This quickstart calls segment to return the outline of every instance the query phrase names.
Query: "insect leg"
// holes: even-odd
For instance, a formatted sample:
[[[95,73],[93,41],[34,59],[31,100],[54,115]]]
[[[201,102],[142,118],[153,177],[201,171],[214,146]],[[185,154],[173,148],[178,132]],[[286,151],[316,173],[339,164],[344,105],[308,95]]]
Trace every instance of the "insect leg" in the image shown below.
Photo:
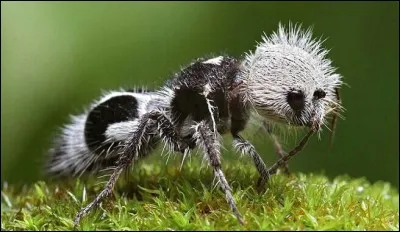
[[[260,177],[258,181],[257,182],[257,187],[261,190],[268,179],[269,177],[268,170],[264,162],[261,157],[257,152],[252,144],[248,141],[243,138],[240,135],[236,134],[238,135],[234,135],[233,146],[240,152],[249,154],[252,158],[255,165],[260,175]]]
[[[275,174],[278,168],[281,166],[291,158],[303,149],[307,142],[310,137],[314,134],[314,130],[310,130],[297,146],[287,154],[285,155],[272,165],[268,170],[268,174],[271,175]]]
[[[121,152],[121,156],[118,160],[116,165],[117,165],[112,174],[104,189],[97,196],[93,201],[84,208],[79,211],[75,218],[74,223],[75,228],[79,223],[81,218],[87,214],[106,197],[111,193],[122,171],[132,163],[133,159],[137,159],[139,154],[146,144],[148,135],[151,130],[149,126],[151,122],[155,121],[157,124],[157,129],[160,135],[166,143],[172,144],[172,146],[176,146],[180,149],[182,144],[178,144],[179,140],[176,133],[173,129],[172,125],[166,116],[162,113],[157,111],[153,111],[142,116],[141,120],[138,126],[136,131],[132,135],[132,136],[126,144]]]
[[[277,137],[272,131],[272,129],[271,124],[268,123],[264,121],[263,124],[264,128],[266,131],[271,137],[274,143],[274,144],[276,151],[280,158],[285,157],[283,156],[287,155],[287,152],[284,151]],[[283,167],[284,171],[285,174],[289,175],[290,173],[288,165],[288,162],[283,162],[281,167]]]
[[[165,113],[158,111],[153,111],[149,113],[149,118],[155,121],[157,125],[157,132],[158,130],[160,136],[167,145],[169,145],[171,150],[180,152],[185,153],[185,151],[189,146],[181,137],[176,130],[171,120]]]
[[[237,208],[231,192],[231,189],[221,169],[220,153],[219,146],[220,146],[216,137],[210,127],[203,121],[196,125],[196,132],[194,135],[197,145],[202,148],[206,156],[205,158],[209,161],[213,169],[215,176],[217,180],[225,194],[227,202],[228,202],[233,212],[240,223],[244,225],[244,221],[240,213]]]
[[[74,228],[78,225],[82,217],[83,217],[87,214],[96,206],[106,197],[111,193],[120,175],[126,167],[130,165],[133,159],[138,157],[138,155],[142,141],[146,131],[148,120],[148,116],[144,115],[141,119],[141,121],[138,126],[136,131],[134,132],[129,140],[122,150],[121,155],[116,164],[117,166],[114,170],[110,178],[105,187],[97,196],[92,202],[85,207],[79,211],[74,220]]]
[[[333,141],[335,133],[337,121],[337,118],[338,116],[336,112],[334,112],[332,118],[331,125],[330,142],[330,147],[334,146],[333,145]],[[341,104],[341,99],[340,95],[339,88],[335,88],[335,94],[338,104]]]
[[[101,202],[103,198],[107,197],[112,191],[114,187],[114,186],[123,170],[130,162],[124,162],[126,163],[122,163],[117,167],[116,167],[105,187],[96,197],[92,202],[85,207],[81,209],[75,217],[74,222],[74,229],[78,225],[82,217],[83,217],[89,213],[95,206]]]

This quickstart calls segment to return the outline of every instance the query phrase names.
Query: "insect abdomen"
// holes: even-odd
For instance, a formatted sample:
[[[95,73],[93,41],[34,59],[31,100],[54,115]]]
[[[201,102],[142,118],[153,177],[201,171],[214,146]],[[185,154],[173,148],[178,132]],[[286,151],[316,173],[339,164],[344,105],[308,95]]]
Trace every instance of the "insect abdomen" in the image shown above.
[[[88,171],[94,171],[114,164],[117,158],[116,149],[117,146],[129,139],[129,137],[135,130],[138,123],[138,118],[146,112],[146,107],[151,98],[151,93],[113,92],[104,96],[101,100],[97,102],[85,113],[78,116],[73,116],[71,122],[63,128],[61,136],[56,140],[55,145],[50,151],[50,160],[48,169],[50,173],[57,174],[70,174],[74,175]]]

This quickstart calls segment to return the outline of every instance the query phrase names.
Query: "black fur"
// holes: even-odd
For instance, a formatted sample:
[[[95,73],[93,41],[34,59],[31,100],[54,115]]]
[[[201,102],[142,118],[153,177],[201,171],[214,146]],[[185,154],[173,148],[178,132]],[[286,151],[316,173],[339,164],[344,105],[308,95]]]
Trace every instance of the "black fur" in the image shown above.
[[[190,65],[179,73],[171,80],[166,85],[175,91],[174,97],[171,102],[171,114],[173,121],[177,122],[179,128],[189,115],[194,121],[198,122],[209,119],[210,115],[207,103],[206,96],[204,96],[205,86],[209,85],[212,89],[207,96],[212,106],[216,108],[214,115],[219,133],[224,133],[229,126],[227,122],[232,115],[230,111],[229,98],[229,90],[239,71],[239,61],[230,57],[224,57],[219,65],[206,63],[204,59],[200,59]]]
[[[134,96],[128,95],[119,96],[113,97],[106,101],[98,105],[92,109],[89,113],[85,126],[85,135],[86,143],[90,150],[94,152],[99,150],[99,148],[104,147],[104,148],[110,146],[110,144],[104,144],[106,137],[104,133],[109,125],[116,123],[125,121],[132,120],[138,117],[138,113],[137,108],[138,103]]]

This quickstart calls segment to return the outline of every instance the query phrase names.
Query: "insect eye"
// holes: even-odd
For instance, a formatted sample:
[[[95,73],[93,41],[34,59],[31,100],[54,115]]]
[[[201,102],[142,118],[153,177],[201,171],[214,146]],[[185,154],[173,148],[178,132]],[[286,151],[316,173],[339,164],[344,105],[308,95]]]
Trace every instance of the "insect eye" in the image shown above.
[[[315,91],[313,95],[315,97],[313,98],[319,99],[324,98],[326,95],[325,91],[321,90],[323,89],[319,89]]]
[[[304,107],[305,103],[305,97],[302,91],[291,91],[293,92],[289,92],[287,96],[287,101],[290,106],[293,110],[297,112],[301,111]]]

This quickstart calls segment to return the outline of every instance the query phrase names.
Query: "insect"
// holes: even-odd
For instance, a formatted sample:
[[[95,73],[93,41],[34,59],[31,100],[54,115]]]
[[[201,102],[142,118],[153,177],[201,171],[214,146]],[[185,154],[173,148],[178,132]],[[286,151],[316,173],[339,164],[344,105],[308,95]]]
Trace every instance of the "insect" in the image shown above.
[[[254,52],[248,52],[242,60],[227,56],[199,58],[175,74],[161,88],[151,91],[137,89],[113,91],[105,94],[98,100],[92,103],[84,113],[72,117],[71,122],[62,129],[62,134],[56,138],[55,142],[49,153],[48,172],[54,175],[75,176],[90,172],[95,173],[103,169],[111,169],[111,174],[104,188],[90,204],[80,210],[74,220],[75,226],[79,224],[81,218],[87,214],[107,196],[110,195],[119,176],[135,162],[151,154],[153,149],[162,144],[172,152],[181,153],[184,157],[195,148],[199,148],[210,166],[234,214],[240,223],[245,223],[232,196],[232,190],[221,168],[220,149],[220,135],[229,134],[233,135],[233,146],[241,153],[248,154],[253,160],[260,175],[258,187],[264,186],[269,177],[281,166],[288,173],[287,161],[301,150],[315,132],[320,132],[322,127],[327,123],[328,115],[332,115],[332,128],[343,109],[339,95],[342,79],[326,56],[328,51],[321,47],[322,41],[313,39],[311,29],[303,30],[300,26],[289,24],[288,29],[279,23],[278,30],[269,36],[264,34],[262,42],[258,43]],[[281,156],[275,164],[268,168],[252,144],[240,135],[252,117],[261,120],[270,133],[270,125],[278,124],[309,128],[309,131],[294,149],[287,153],[280,148],[279,142],[275,139],[276,148]]]

